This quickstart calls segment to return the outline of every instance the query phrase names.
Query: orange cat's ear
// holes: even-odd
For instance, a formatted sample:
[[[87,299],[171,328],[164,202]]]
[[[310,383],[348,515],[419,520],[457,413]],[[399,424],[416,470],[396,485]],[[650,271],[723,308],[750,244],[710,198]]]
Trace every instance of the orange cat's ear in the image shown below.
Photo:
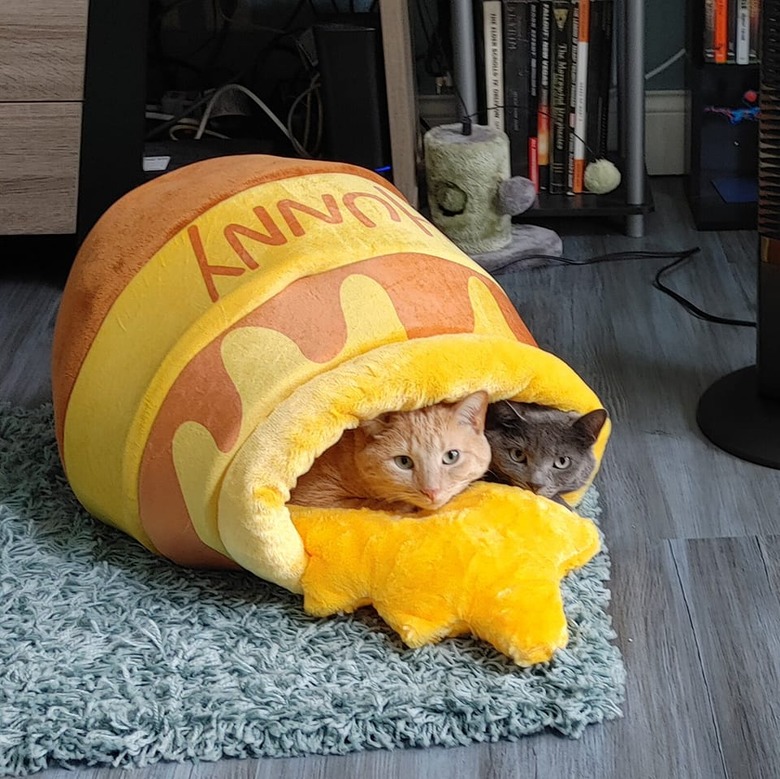
[[[362,421],[359,426],[369,437],[376,437],[386,430],[391,421],[392,412],[388,412],[373,419]]]
[[[460,422],[467,424],[474,428],[480,435],[484,430],[485,417],[488,403],[488,394],[484,391],[479,391],[467,397],[454,405],[454,410],[458,416]]]

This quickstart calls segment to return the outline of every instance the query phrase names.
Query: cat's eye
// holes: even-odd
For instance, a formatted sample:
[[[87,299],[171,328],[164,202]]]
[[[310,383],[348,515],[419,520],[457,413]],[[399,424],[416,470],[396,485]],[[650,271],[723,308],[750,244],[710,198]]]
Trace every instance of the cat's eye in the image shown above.
[[[527,459],[525,453],[522,449],[514,448],[509,451],[510,458],[514,461],[518,463],[525,463]]]
[[[571,458],[567,456],[561,456],[555,459],[553,464],[554,468],[561,469],[561,470],[569,468],[571,464]]]
[[[393,459],[396,466],[403,470],[413,470],[414,464],[412,458],[406,455],[401,455],[393,457]]]
[[[459,459],[460,455],[460,451],[454,449],[446,452],[441,460],[445,464],[453,464]]]

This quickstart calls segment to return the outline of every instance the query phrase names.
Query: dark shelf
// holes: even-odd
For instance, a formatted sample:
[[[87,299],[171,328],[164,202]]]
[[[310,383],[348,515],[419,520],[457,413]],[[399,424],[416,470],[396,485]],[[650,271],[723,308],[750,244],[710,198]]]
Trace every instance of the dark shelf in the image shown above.
[[[689,130],[689,170],[686,183],[686,191],[693,220],[697,230],[751,230],[757,227],[758,171],[758,96],[760,88],[759,66],[754,63],[743,65],[703,62],[700,44],[693,47],[694,55],[687,61],[686,78],[690,96],[687,107],[687,123]],[[693,41],[701,41],[701,22],[703,14],[691,15]],[[694,9],[700,9],[699,0],[691,0]]]
[[[758,206],[757,201],[739,202],[726,202],[713,184],[713,180],[729,178],[723,171],[700,170],[697,178],[689,175],[686,188],[690,207],[694,221],[697,230],[757,230]],[[743,179],[738,175],[731,175],[735,179]]]
[[[552,195],[546,192],[539,193],[538,205],[516,217],[514,221],[528,221],[545,217],[567,217],[624,216],[650,213],[654,208],[650,186],[646,175],[645,188],[645,203],[638,205],[629,205],[626,201],[626,189],[623,183],[613,192],[602,195],[587,193],[572,195]]]

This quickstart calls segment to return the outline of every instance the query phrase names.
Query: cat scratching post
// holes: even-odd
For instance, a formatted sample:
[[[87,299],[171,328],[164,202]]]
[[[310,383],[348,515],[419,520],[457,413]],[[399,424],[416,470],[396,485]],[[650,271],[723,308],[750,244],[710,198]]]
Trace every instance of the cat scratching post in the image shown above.
[[[498,208],[498,195],[499,185],[510,178],[509,143],[506,134],[481,125],[473,125],[471,135],[462,135],[460,123],[432,128],[424,137],[429,206],[434,224],[462,249],[467,252],[480,252],[496,250],[507,245],[511,239],[511,216]]]
[[[472,124],[470,134],[464,134],[462,123],[434,127],[424,135],[428,203],[433,223],[460,248],[490,271],[532,255],[562,255],[562,245],[559,236],[550,230],[529,225],[512,225],[511,217],[527,211],[536,201],[535,186],[529,179],[519,176],[511,177],[509,139],[505,133],[486,126]]]

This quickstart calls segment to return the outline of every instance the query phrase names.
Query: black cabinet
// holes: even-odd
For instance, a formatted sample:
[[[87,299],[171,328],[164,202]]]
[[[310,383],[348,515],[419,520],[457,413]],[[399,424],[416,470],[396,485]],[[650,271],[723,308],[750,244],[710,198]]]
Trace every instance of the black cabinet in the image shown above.
[[[688,131],[689,171],[687,183],[687,193],[696,229],[755,229],[757,225],[758,173],[759,64],[719,64],[705,61],[703,28],[705,0],[692,0],[689,4],[689,36],[687,78],[689,93],[687,125]]]

